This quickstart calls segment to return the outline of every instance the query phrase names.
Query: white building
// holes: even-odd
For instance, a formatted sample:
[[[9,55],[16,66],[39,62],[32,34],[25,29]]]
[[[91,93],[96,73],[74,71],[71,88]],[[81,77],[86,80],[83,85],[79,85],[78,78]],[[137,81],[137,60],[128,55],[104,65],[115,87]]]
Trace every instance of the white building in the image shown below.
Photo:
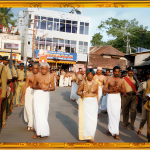
[[[20,61],[21,59],[21,39],[20,35],[14,35],[10,34],[0,33],[0,55],[2,56],[6,56],[10,57],[11,49],[12,47],[13,56],[12,58],[17,60]]]
[[[33,57],[33,53],[34,49],[36,49],[36,53],[38,54],[39,50],[47,50],[48,56],[48,63],[49,61],[52,68],[58,66],[62,65],[63,66],[61,67],[65,69],[70,67],[73,66],[68,64],[76,64],[80,66],[82,68],[86,62],[87,60],[87,53],[89,53],[90,41],[90,34],[89,30],[90,26],[90,18],[81,15],[69,13],[66,13],[54,11],[43,9],[33,8],[29,8],[24,11],[20,11],[18,15],[18,22],[17,27],[21,36],[22,36],[22,43],[24,43],[22,46],[22,56],[26,57],[26,53],[28,58],[29,57]],[[56,58],[52,56],[56,54],[56,50],[57,52]],[[38,55],[37,54],[36,56],[37,61],[38,59]],[[32,43],[34,38],[34,46]]]

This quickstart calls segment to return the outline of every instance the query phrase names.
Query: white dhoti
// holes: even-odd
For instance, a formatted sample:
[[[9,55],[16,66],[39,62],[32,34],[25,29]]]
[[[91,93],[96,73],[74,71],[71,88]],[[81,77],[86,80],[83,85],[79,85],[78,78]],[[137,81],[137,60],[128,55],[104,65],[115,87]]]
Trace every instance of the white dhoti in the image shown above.
[[[97,107],[98,107],[97,101],[97,97],[88,97],[83,99],[81,97],[79,100],[79,115],[78,113],[79,119],[79,140],[86,140],[93,139],[94,141],[95,132],[96,134],[97,122],[97,115],[98,111]]]
[[[63,79],[64,75],[60,75],[59,84],[60,87],[63,87],[63,82],[64,80]]]
[[[34,117],[35,122],[34,124],[36,133],[39,137],[40,134],[41,137],[48,136],[50,135],[50,131],[48,121],[49,104],[50,102],[50,92],[41,90],[35,90],[34,95],[34,115],[35,119]]]
[[[64,86],[68,86],[68,82],[69,78],[67,77],[65,77]]]
[[[105,96],[103,95],[102,99],[101,108],[102,111],[107,111],[107,98],[108,94],[107,92]]]
[[[112,135],[113,137],[116,133],[116,135],[119,135],[119,124],[120,120],[121,106],[121,98],[120,93],[116,93],[118,94],[108,94],[107,99],[107,104],[108,120],[108,129],[109,131]]]
[[[68,84],[70,87],[71,85],[71,83],[72,77],[69,77]]]
[[[99,87],[98,90],[99,99],[98,110],[98,114],[101,113],[101,108],[102,96],[103,96],[102,91],[102,87],[101,86],[97,86]]]
[[[77,104],[80,97],[81,96],[77,95],[77,91],[79,86],[77,83],[75,86],[75,97]]]
[[[72,83],[71,91],[70,98],[70,99],[75,100],[76,99],[75,94],[75,84],[77,83],[73,82]]]
[[[56,77],[54,77],[54,82],[56,88]]]
[[[28,122],[28,129],[31,128],[33,129],[34,127],[34,118],[33,103],[33,89],[29,87],[26,89],[25,97],[25,101],[24,105],[25,103],[24,108],[24,118],[25,122]]]

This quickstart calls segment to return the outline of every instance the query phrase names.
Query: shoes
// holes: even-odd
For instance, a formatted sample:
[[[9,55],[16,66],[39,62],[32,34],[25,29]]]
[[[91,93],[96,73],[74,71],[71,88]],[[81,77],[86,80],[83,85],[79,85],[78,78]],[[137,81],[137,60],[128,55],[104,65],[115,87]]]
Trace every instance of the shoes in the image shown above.
[[[140,135],[141,135],[141,131],[138,131],[137,134]]]
[[[124,125],[124,129],[127,129],[127,127],[128,126]]]
[[[133,130],[135,129],[135,128],[131,126],[130,125],[132,131]]]
[[[147,141],[150,142],[150,140]]]
[[[11,117],[7,116],[5,117],[8,119]]]
[[[2,128],[5,127],[7,126],[4,124],[2,124]]]
[[[23,107],[23,105],[19,105],[22,107]]]
[[[18,107],[18,104],[17,104],[13,107]]]
[[[13,112],[13,109],[10,109],[11,112]]]

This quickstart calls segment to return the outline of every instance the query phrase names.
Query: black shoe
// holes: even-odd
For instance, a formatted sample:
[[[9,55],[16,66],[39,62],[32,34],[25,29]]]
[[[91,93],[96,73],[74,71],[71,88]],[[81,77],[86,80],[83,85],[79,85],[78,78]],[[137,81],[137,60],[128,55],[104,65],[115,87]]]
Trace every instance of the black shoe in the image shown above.
[[[150,142],[150,140],[147,141]]]

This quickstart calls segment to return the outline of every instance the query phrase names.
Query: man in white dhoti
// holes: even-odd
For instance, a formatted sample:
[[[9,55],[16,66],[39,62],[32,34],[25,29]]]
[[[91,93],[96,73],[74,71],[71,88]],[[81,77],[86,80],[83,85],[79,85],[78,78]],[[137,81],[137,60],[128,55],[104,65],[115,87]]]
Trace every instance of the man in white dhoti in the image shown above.
[[[64,70],[61,70],[61,72],[59,82],[59,87],[63,87],[64,85],[64,77],[65,73]]]
[[[101,111],[104,111],[104,113],[107,113],[107,99],[108,93],[103,93],[102,102],[101,107]],[[106,72],[106,77],[105,75],[106,81],[110,78],[110,70],[107,69]]]
[[[19,101],[23,102],[24,98],[24,94],[25,95],[25,99],[24,112],[24,119],[27,123],[28,121],[28,130],[29,130],[33,131],[34,129],[34,121],[33,106],[33,91],[32,86],[35,75],[38,73],[39,69],[39,64],[34,63],[33,68],[33,73],[28,75],[26,81],[21,97],[21,100]]]
[[[68,84],[70,88],[72,85],[71,80],[72,82],[72,77],[73,75],[71,70],[69,73],[69,77]]]
[[[81,73],[76,76],[76,87],[78,91],[78,88],[83,79],[82,73],[81,69],[80,71]],[[79,100],[80,96],[79,97],[76,93],[76,103],[79,104]],[[76,90],[75,92],[77,92]]]
[[[72,84],[71,91],[70,98],[72,101],[76,101],[76,94],[77,90],[76,77],[78,73],[78,70],[75,70],[75,72],[72,76],[72,81],[71,79]]]
[[[103,89],[104,92],[108,93],[107,102],[108,121],[108,131],[105,133],[110,134],[113,136],[117,139],[120,139],[118,135],[119,135],[119,124],[120,120],[121,106],[121,97],[120,93],[126,93],[125,84],[123,80],[119,78],[120,71],[120,67],[116,66],[113,69],[113,74],[114,76],[109,78],[106,82]],[[110,89],[107,89],[108,88]]]
[[[41,73],[37,74],[34,79],[33,84],[33,89],[35,89],[34,94],[34,117],[35,135],[32,137],[35,138],[38,136],[45,137],[43,136],[48,136],[50,135],[50,131],[48,121],[49,104],[50,102],[50,92],[48,91],[53,91],[55,90],[54,79],[53,75],[50,75],[49,71],[49,67],[48,63],[41,63]],[[51,84],[51,88],[50,86]]]
[[[64,87],[68,87],[69,75],[68,71],[67,69],[64,77]]]
[[[83,97],[83,101],[81,97],[79,100],[79,114],[78,112],[79,120],[79,128],[78,126],[79,132],[79,140],[88,140],[91,142],[95,142],[94,139],[95,134],[97,126],[97,122],[98,104],[99,101],[98,96],[98,84],[97,82],[93,80],[93,76],[95,73],[93,69],[87,69],[87,80],[83,80],[79,86],[77,93],[79,96]]]
[[[94,77],[94,80],[98,83],[99,87],[99,100],[98,113],[98,117],[100,117],[101,109],[102,96],[103,96],[102,90],[103,86],[106,82],[106,79],[104,75],[102,75],[102,68],[100,67],[97,68],[97,73]]]

